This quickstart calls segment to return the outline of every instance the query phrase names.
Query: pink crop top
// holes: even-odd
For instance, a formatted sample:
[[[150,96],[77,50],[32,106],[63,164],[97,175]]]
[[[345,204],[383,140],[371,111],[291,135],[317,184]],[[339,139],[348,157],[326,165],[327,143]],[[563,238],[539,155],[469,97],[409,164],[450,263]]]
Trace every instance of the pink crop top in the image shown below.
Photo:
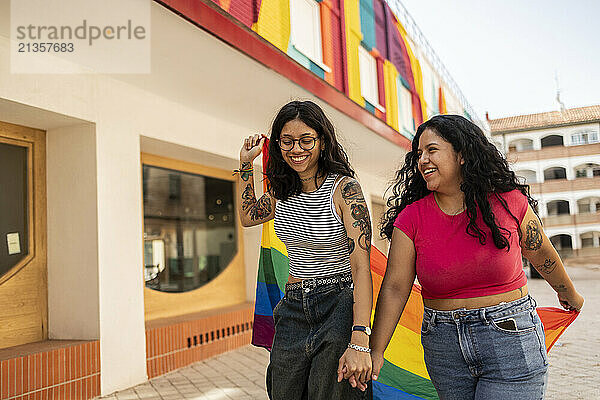
[[[396,218],[394,225],[403,232],[413,241],[416,252],[416,271],[419,282],[422,286],[422,296],[428,299],[467,298],[498,294],[517,289],[526,284],[527,279],[522,268],[521,250],[517,223],[503,207],[495,196],[490,196],[489,200],[496,219],[496,223],[510,232],[510,250],[498,249],[494,244],[489,227],[484,222],[479,211],[477,217],[477,225],[486,235],[486,245],[481,245],[477,237],[470,236],[466,232],[468,217],[466,211],[454,216],[447,215],[439,209],[432,192],[425,197],[407,206]],[[518,189],[501,194],[514,216],[522,223],[528,208],[527,199]]]

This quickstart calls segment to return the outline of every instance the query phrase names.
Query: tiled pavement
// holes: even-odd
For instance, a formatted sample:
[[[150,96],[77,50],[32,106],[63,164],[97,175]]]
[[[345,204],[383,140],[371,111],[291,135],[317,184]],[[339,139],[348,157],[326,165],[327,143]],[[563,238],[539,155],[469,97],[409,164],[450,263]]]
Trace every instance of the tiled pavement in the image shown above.
[[[266,399],[264,375],[268,361],[268,352],[263,349],[247,346],[195,364],[151,380],[145,384],[102,398],[114,400],[160,399],[165,400],[192,399],[197,400],[219,400]],[[546,399],[565,400],[586,399],[600,399],[600,268],[596,267],[585,268],[579,267],[568,270],[578,289],[586,299],[584,311],[562,337],[549,354],[550,366],[549,381]],[[540,306],[557,306],[558,302],[552,289],[543,280],[529,280],[530,291]]]

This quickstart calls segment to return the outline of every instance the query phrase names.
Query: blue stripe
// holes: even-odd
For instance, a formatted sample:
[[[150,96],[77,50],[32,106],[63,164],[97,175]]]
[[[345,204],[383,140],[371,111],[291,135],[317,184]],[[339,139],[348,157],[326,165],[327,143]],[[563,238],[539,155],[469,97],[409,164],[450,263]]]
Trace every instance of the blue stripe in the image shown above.
[[[373,400],[424,400],[423,398],[407,393],[395,388],[388,386],[376,381],[372,381],[373,383]]]
[[[279,288],[277,284],[267,284],[263,282],[257,282],[256,298],[255,309],[255,313],[259,315],[268,316],[272,316],[274,308],[281,298],[283,298],[284,294]]]

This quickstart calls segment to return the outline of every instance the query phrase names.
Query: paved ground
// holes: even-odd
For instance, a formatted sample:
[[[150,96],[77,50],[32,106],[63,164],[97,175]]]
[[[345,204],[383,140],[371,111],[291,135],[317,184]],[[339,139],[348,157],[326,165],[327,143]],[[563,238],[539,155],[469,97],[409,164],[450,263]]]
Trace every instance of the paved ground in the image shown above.
[[[160,399],[165,400],[191,399],[200,400],[219,400],[266,399],[264,375],[268,361],[268,354],[266,350],[249,346],[204,361],[154,379],[146,383],[104,398],[114,400]],[[577,267],[568,270],[578,289],[586,299],[584,311],[563,335],[549,354],[550,365],[549,382],[546,399],[557,400],[600,399],[600,268],[591,268]],[[529,280],[530,291],[540,306],[559,306],[554,291],[542,280]]]
[[[568,269],[569,274],[573,280],[578,290],[585,298],[584,309],[575,322],[569,327],[549,353],[549,359],[550,363],[548,389],[546,398],[555,400],[600,399],[600,268],[588,268],[578,267]],[[558,306],[555,292],[543,280],[531,279],[529,283],[530,291],[540,306]]]

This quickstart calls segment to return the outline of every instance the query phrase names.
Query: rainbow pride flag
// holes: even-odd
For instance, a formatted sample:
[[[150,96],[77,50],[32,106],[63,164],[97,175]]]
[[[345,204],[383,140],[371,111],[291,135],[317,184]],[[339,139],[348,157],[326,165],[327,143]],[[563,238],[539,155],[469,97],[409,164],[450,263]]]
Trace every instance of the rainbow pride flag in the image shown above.
[[[420,336],[423,308],[420,285],[413,285],[412,291],[389,345],[384,355],[385,360],[377,381],[373,382],[373,400],[438,399],[437,394],[426,370]],[[252,344],[270,349],[272,345],[274,331],[273,310],[283,296],[289,272],[289,262],[285,246],[276,236],[272,219],[263,225],[254,318]],[[544,325],[547,350],[551,348],[570,323],[574,321],[578,313],[565,311],[552,307],[539,307],[537,311]],[[373,246],[371,256],[371,269],[373,280],[374,300],[373,305],[375,306],[387,264],[387,257]],[[266,154],[265,148],[262,154]]]

